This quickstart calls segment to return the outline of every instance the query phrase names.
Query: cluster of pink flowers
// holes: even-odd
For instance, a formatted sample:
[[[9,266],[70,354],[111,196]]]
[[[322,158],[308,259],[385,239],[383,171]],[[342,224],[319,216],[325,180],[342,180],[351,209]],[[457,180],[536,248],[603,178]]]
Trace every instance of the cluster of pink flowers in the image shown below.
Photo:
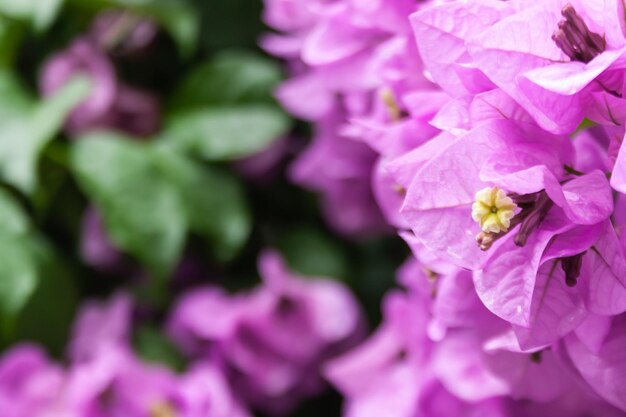
[[[152,365],[142,361],[133,353],[129,343],[132,307],[130,300],[126,295],[119,294],[106,304],[90,303],[85,306],[74,328],[73,340],[68,349],[70,365],[66,368],[49,360],[39,347],[21,344],[5,354],[0,363],[0,405],[3,415],[10,417],[36,416],[41,417],[75,417],[182,416],[248,417],[230,390],[223,374],[215,364],[206,361],[195,365],[183,375],[177,375],[163,366]]]
[[[269,250],[260,256],[259,267],[264,283],[249,292],[231,295],[216,287],[207,287],[193,290],[180,299],[167,321],[167,333],[190,360],[185,372],[177,374],[162,364],[151,363],[139,357],[131,345],[131,335],[136,324],[141,322],[141,311],[134,306],[130,296],[120,292],[105,303],[87,302],[78,316],[67,351],[67,365],[63,366],[48,359],[42,349],[33,345],[17,345],[0,358],[0,408],[2,417],[250,417],[250,409],[260,409],[275,415],[287,414],[303,399],[320,392],[325,386],[321,370],[328,361],[352,347],[362,339],[364,324],[362,313],[356,300],[345,286],[332,280],[300,276],[290,272],[278,254]],[[329,315],[339,319],[328,320]]]
[[[285,60],[291,76],[277,91],[278,100],[293,114],[313,123],[314,141],[292,167],[292,180],[321,193],[329,223],[344,233],[384,231],[378,209],[407,242],[414,255],[400,271],[398,280],[403,289],[388,295],[384,304],[384,321],[379,330],[361,346],[326,366],[326,375],[344,395],[346,417],[573,416],[626,416],[626,205],[626,149],[622,150],[626,118],[626,5],[623,0],[327,0],[266,0],[265,21],[278,31],[262,40],[264,48]]]

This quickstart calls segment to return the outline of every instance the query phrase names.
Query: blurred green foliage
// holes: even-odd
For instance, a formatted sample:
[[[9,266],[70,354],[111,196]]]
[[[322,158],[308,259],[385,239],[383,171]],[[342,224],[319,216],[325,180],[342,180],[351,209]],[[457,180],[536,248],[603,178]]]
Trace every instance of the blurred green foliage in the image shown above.
[[[0,0],[0,13],[5,16],[12,19],[26,22],[33,26],[37,32],[41,32],[48,28],[55,19],[60,11],[64,0]]]
[[[61,352],[67,340],[67,332],[72,320],[77,301],[77,295],[65,267],[59,263],[58,255],[38,231],[13,197],[5,191],[0,191],[0,346],[7,346],[19,339],[39,341],[55,352]]]
[[[7,183],[28,194],[32,194],[37,186],[37,168],[40,155],[45,147],[58,133],[70,111],[87,96],[90,90],[90,83],[88,79],[78,78],[69,83],[57,93],[47,99],[38,100],[30,96],[20,87],[20,83],[14,75],[7,72],[0,72],[0,176]]]
[[[392,284],[395,270],[408,252],[396,237],[356,242],[339,237],[328,230],[319,212],[315,196],[289,183],[285,172],[293,153],[280,163],[279,175],[271,185],[241,180],[231,168],[230,162],[256,153],[292,131],[305,136],[309,131],[304,124],[294,124],[271,96],[283,76],[280,64],[263,55],[256,43],[265,29],[261,20],[262,0],[0,0],[0,348],[22,340],[40,341],[57,355],[62,353],[79,299],[94,296],[107,296],[127,279],[106,277],[82,264],[78,249],[80,218],[89,200],[95,203],[103,216],[108,236],[134,261],[143,265],[154,279],[148,280],[147,301],[150,311],[155,312],[134,335],[134,346],[143,357],[181,369],[181,358],[156,327],[177,293],[168,282],[183,253],[199,254],[213,275],[208,278],[234,291],[257,284],[256,261],[259,251],[271,245],[282,250],[291,266],[306,275],[335,277],[350,285],[361,299],[374,326],[378,322],[380,298]],[[118,6],[157,20],[164,29],[151,53],[136,59],[120,58],[116,64],[120,77],[130,84],[156,92],[164,104],[164,130],[153,138],[139,140],[112,132],[100,132],[72,141],[62,132],[62,123],[73,106],[89,93],[89,83],[79,78],[48,99],[37,98],[37,80],[42,63],[87,28],[96,12]],[[295,416],[339,416],[339,396],[331,391],[321,398],[307,402]]]
[[[173,344],[163,333],[153,326],[145,325],[138,328],[133,337],[133,345],[135,350],[144,361],[169,365],[171,369],[182,371],[185,366],[185,361],[182,355]]]
[[[117,247],[135,256],[141,262],[145,264],[156,277],[163,278],[169,274],[180,255],[184,242],[187,223],[184,206],[175,187],[157,165],[151,147],[145,144],[136,143],[133,139],[118,135],[101,133],[82,138],[73,145],[71,162],[73,170],[82,189],[101,211],[109,236]]]

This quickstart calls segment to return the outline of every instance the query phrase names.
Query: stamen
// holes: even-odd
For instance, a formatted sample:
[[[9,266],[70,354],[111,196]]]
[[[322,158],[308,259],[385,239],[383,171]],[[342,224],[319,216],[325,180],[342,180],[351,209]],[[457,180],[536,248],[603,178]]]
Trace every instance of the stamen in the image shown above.
[[[401,196],[405,196],[407,191],[404,187],[398,184],[394,184],[392,187],[394,192],[395,192]]]
[[[477,241],[479,247],[482,251],[486,251],[490,249],[493,244],[497,239],[497,234],[496,234],[489,232],[480,232],[476,237],[476,243]]]
[[[432,299],[435,299],[437,296],[437,282],[440,276],[438,273],[424,266],[423,270],[424,274],[425,274],[428,281],[431,286],[431,292],[430,294]]]
[[[522,195],[513,193],[509,195],[514,202],[516,204],[521,207],[534,205],[537,199],[537,193],[528,194],[524,194]]]
[[[396,99],[392,90],[388,88],[384,88],[380,93],[380,97],[387,108],[390,118],[392,122],[397,122],[407,115],[400,107]]]
[[[561,258],[561,264],[562,268],[565,273],[566,278],[565,282],[568,287],[572,287],[576,286],[578,277],[580,276],[584,252],[573,256]]]
[[[556,44],[572,61],[589,62],[606,49],[606,42],[603,36],[593,32],[591,32],[581,17],[577,14],[575,8],[569,3],[563,7],[561,14],[566,18],[558,23],[558,27],[552,35],[552,39]]]
[[[576,176],[581,176],[585,175],[583,172],[579,171],[572,167],[568,165],[563,165],[563,167],[567,174],[570,174]]]
[[[562,14],[566,19],[567,22],[573,23],[577,33],[581,35],[589,46],[601,52],[605,49],[606,45],[604,38],[596,33],[590,31],[581,17],[577,15],[575,8],[571,4],[567,4],[562,10]]]
[[[438,279],[439,275],[439,274],[430,269],[424,266],[423,271],[427,278],[430,282],[434,282]]]
[[[552,206],[554,204],[545,191],[539,192],[539,194],[533,208],[529,212],[528,214],[522,222],[520,229],[514,239],[515,244],[521,247],[525,246],[530,235],[539,225],[543,220]]]
[[[530,360],[534,363],[538,364],[542,362],[542,351],[536,351],[538,352],[533,352],[530,356]]]

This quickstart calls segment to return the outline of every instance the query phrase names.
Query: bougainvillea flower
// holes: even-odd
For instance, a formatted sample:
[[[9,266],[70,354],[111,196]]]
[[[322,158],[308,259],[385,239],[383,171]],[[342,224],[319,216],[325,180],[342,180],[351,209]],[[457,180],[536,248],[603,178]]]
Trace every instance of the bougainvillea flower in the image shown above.
[[[534,124],[534,121],[530,115],[509,96],[500,89],[494,89],[472,96],[466,96],[449,101],[442,106],[436,116],[431,121],[432,125],[442,130],[458,136],[483,123],[503,118],[527,124]]]
[[[487,307],[506,320],[524,327],[530,326],[531,304],[539,267],[550,259],[548,247],[555,237],[578,227],[580,239],[566,239],[569,245],[556,256],[565,275],[565,284],[575,286],[579,275],[585,277],[587,265],[599,265],[594,252],[585,258],[584,254],[599,238],[605,227],[602,223],[614,209],[607,178],[599,171],[577,176],[569,174],[565,168],[572,157],[571,145],[561,139],[549,135],[542,138],[539,130],[533,134],[516,124],[501,120],[486,123],[452,141],[438,154],[421,165],[408,189],[403,212],[417,239],[431,251],[462,266],[479,270],[475,277],[478,292]],[[481,218],[473,225],[471,206],[490,202],[476,203],[476,196],[495,185],[513,197],[512,201],[499,208],[497,204],[486,208],[486,215],[500,216],[499,210],[507,211],[505,220],[513,222],[494,231],[480,231]],[[601,280],[583,280],[582,286],[612,285],[616,288],[621,287],[620,264],[614,263]],[[612,294],[617,298],[600,303],[587,298],[600,294],[598,290],[586,293],[588,309],[597,313],[598,304],[605,304],[613,314],[623,311],[624,305],[619,291]],[[453,175],[459,168],[479,175]],[[571,321],[568,332],[576,327]],[[413,153],[419,158],[420,148]],[[474,240],[471,230],[478,234]]]
[[[102,350],[91,360],[75,366],[69,372],[65,395],[67,408],[82,417],[142,417],[146,416],[217,417],[244,417],[249,416],[234,398],[224,377],[211,365],[199,364],[180,376],[161,366],[141,362],[126,349],[120,346],[112,346],[108,349]]]
[[[442,269],[439,262],[429,259],[422,248],[417,256],[428,262],[428,266],[409,264],[401,271],[400,280],[415,297],[414,301],[426,308],[431,318],[428,324],[428,333],[431,356],[427,363],[433,373],[448,391],[464,401],[476,402],[503,395],[543,402],[557,399],[566,391],[562,388],[570,378],[562,373],[564,366],[557,357],[549,353],[534,355],[514,349],[498,347],[491,340],[496,340],[506,334],[511,325],[488,311],[480,301],[474,288],[471,273],[455,268]],[[425,362],[421,367],[427,367]]]
[[[563,167],[572,157],[572,148],[566,138],[553,136],[531,126],[504,120],[495,120],[484,124],[454,139],[444,135],[413,151],[398,161],[398,166],[392,169],[401,177],[404,165],[409,170],[417,170],[410,182],[402,211],[415,234],[429,250],[435,251],[441,258],[450,260],[464,267],[478,268],[488,255],[476,245],[475,237],[480,229],[471,216],[471,207],[479,190],[496,185],[508,192],[523,195],[539,192],[548,185],[557,205],[570,206],[569,202],[562,194],[557,178],[563,178],[565,173]],[[595,223],[607,217],[611,206],[589,219],[568,208],[574,221]],[[399,183],[407,182],[401,178],[397,178]],[[596,199],[589,199],[592,205]],[[610,204],[610,191],[608,197]]]
[[[181,399],[178,413],[185,417],[250,417],[249,413],[240,402],[236,390],[232,390],[224,374],[215,364],[208,362],[199,362],[192,366],[179,381],[179,387]]]
[[[466,39],[471,60],[491,81],[520,103],[544,129],[557,133],[567,133],[573,131],[587,113],[587,107],[594,105],[590,93],[622,97],[623,77],[615,77],[613,72],[622,70],[625,64],[626,40],[618,17],[623,14],[621,2],[616,0],[597,2],[588,0],[570,1],[551,0],[546,2],[520,2],[521,7],[519,11],[503,18],[481,33]],[[521,34],[533,33],[532,38]],[[508,61],[508,65],[500,64]]]
[[[383,410],[391,416],[404,417],[414,416],[419,405],[420,387],[426,377],[415,371],[426,359],[430,346],[427,342],[426,329],[428,321],[425,306],[412,297],[398,291],[387,294],[383,303],[383,322],[374,335],[355,349],[329,363],[326,367],[325,374],[346,398],[345,411],[344,415],[351,417],[373,417]],[[413,268],[415,262],[406,268]]]
[[[124,85],[119,82],[112,62],[105,52],[93,40],[86,38],[78,38],[66,49],[54,55],[45,63],[40,76],[40,89],[44,95],[52,94],[76,76],[86,76],[92,83],[92,93],[72,111],[66,123],[67,132],[74,137],[96,129],[111,128],[139,136],[145,136],[155,133],[160,123],[160,105],[153,95]]]
[[[138,361],[123,347],[114,345],[100,351],[91,360],[76,366],[70,372],[67,389],[67,401],[71,409],[77,410],[78,414],[91,417],[128,416],[141,416],[159,409],[174,411],[174,403],[177,384],[173,375],[164,368],[145,366]]]
[[[405,190],[395,180],[387,168],[388,162],[421,145],[436,135],[437,130],[424,121],[429,117],[423,114],[421,118],[412,117],[406,117],[401,120],[389,122],[389,108],[384,108],[384,114],[378,122],[374,118],[355,120],[349,134],[356,139],[364,141],[375,151],[380,154],[373,173],[371,186],[378,205],[389,223],[401,229],[407,228],[405,220],[400,216],[400,209],[404,196]],[[425,109],[423,113],[435,114],[431,109]],[[439,96],[435,94],[432,100],[437,104]]]
[[[315,11],[319,6],[318,1],[300,2],[293,0],[264,0],[264,9],[263,20],[269,25],[283,31],[294,31],[307,28],[313,25],[315,21]]]
[[[529,353],[514,351],[497,342],[500,332],[507,328],[507,324],[486,310],[478,299],[468,272],[458,273],[431,257],[432,267],[426,267],[414,260],[408,261],[400,271],[399,278],[408,292],[393,291],[385,298],[382,324],[373,336],[354,350],[332,361],[326,368],[326,375],[347,398],[344,415],[352,417],[371,417],[385,409],[388,416],[399,417],[419,415],[456,416],[475,416],[482,412],[497,416],[529,416],[542,415],[552,410],[559,415],[576,417],[595,410],[606,410],[607,415],[621,415],[617,411],[597,400],[562,359],[562,353],[557,346]],[[447,322],[447,331],[443,333],[432,332],[435,321]],[[430,256],[421,248],[417,254],[425,260]],[[448,271],[440,274],[434,270]]]
[[[509,3],[495,0],[479,0],[470,2],[462,2],[458,1],[444,2],[423,9],[415,13],[410,17],[420,53],[429,76],[452,97],[457,97],[469,94],[474,94],[493,89],[494,85],[477,69],[468,53],[466,42],[515,10]]]
[[[227,364],[230,378],[250,404],[271,412],[284,413],[292,409],[299,400],[318,392],[323,385],[320,376],[320,369],[324,361],[350,347],[358,340],[362,330],[361,313],[353,297],[344,286],[334,281],[318,279],[304,279],[290,272],[276,253],[268,252],[261,257],[259,268],[265,284],[248,294],[229,296],[214,288],[192,292],[181,300],[168,325],[169,332],[187,353],[195,357],[211,358],[216,356]],[[216,320],[205,321],[206,314],[215,316]],[[328,313],[335,318],[327,321]]]
[[[336,115],[319,122],[313,144],[303,152],[290,168],[290,177],[296,183],[321,193],[322,197],[322,206],[328,222],[335,230],[347,235],[369,235],[385,231],[387,227],[373,196],[370,184],[372,171],[377,155],[363,144],[341,135],[338,131],[341,122]]]
[[[18,345],[5,352],[0,362],[0,409],[5,417],[23,417],[55,415],[53,412],[65,382],[65,375],[61,367],[54,364],[47,358],[45,353],[40,348],[30,345]]]
[[[79,38],[72,43],[69,48],[54,55],[43,66],[40,81],[40,89],[44,95],[50,95],[67,83],[72,77],[80,75],[88,77],[92,83],[92,91],[89,97],[82,102],[71,114],[67,123],[68,130],[73,134],[83,133],[87,129],[97,124],[103,116],[110,112],[115,103],[119,86],[116,73],[112,63],[103,51],[93,42],[87,39]]]
[[[128,296],[120,293],[105,302],[89,302],[82,309],[73,330],[73,339],[68,349],[71,361],[62,390],[55,399],[55,404],[60,404],[68,416],[93,417],[120,417],[169,416],[173,415],[185,417],[244,417],[248,415],[242,408],[231,392],[225,377],[216,363],[197,363],[181,376],[162,366],[144,363],[130,350],[132,303]]]
[[[612,322],[626,311],[626,259],[624,255],[624,198],[610,189],[626,192],[625,152],[619,152],[623,141],[626,46],[622,0],[530,0],[505,2],[494,0],[419,2],[409,19],[418,48],[405,38],[406,20],[390,27],[388,13],[413,11],[401,2],[337,1],[320,4],[297,29],[285,29],[292,42],[284,45],[297,76],[279,93],[292,112],[306,116],[319,126],[336,117],[326,138],[346,137],[366,143],[379,155],[371,186],[388,222],[403,232],[416,257],[402,268],[400,282],[406,292],[393,292],[385,303],[383,326],[366,343],[328,365],[326,375],[347,398],[345,414],[351,417],[385,414],[396,416],[509,415],[523,417],[553,414],[573,417],[622,414],[593,394],[580,374],[592,384],[620,367],[615,364],[590,368],[613,341]],[[613,405],[624,408],[615,394],[622,387],[608,376],[595,390]],[[586,352],[583,367],[563,349],[563,340],[575,339]],[[360,153],[347,151],[342,157],[345,170],[356,166]],[[322,161],[342,152],[330,146]],[[312,183],[329,185],[322,176],[310,176]],[[592,127],[584,117],[602,125]]]
[[[325,215],[332,227],[346,235],[370,235],[380,233],[385,228],[371,191],[372,172],[374,168],[375,155],[349,137],[345,129],[351,119],[368,117],[379,100],[377,95],[381,85],[399,95],[409,89],[428,84],[421,72],[415,70],[420,61],[406,16],[418,7],[414,1],[342,1],[330,2],[316,1],[299,4],[286,0],[266,1],[266,22],[284,33],[267,37],[263,42],[264,47],[273,53],[287,59],[292,78],[284,82],[276,91],[276,96],[286,109],[298,117],[316,122],[316,135],[312,144],[297,161],[292,170],[292,177],[296,183],[322,193]],[[390,203],[385,211],[391,213],[399,202],[390,193],[389,198],[381,197]],[[381,196],[389,190],[384,183],[388,178],[376,179]],[[358,166],[358,172],[347,172]]]
[[[562,220],[563,214],[556,210],[547,216],[536,233],[522,249],[511,240],[496,249],[483,267],[475,276],[477,291],[488,308],[501,317],[517,325],[516,332],[521,347],[526,350],[551,344],[580,325],[590,312],[597,314],[618,314],[626,311],[626,284],[624,278],[626,271],[626,259],[611,224],[606,222],[591,226],[569,226]]]
[[[70,358],[77,362],[88,360],[98,355],[100,349],[107,350],[120,345],[124,345],[129,342],[131,329],[132,309],[133,305],[129,296],[120,292],[109,300],[103,302],[93,301],[88,302],[82,307],[73,329],[72,340],[68,349]]]
[[[567,349],[576,368],[582,376],[596,392],[610,403],[626,412],[626,398],[624,394],[626,387],[626,381],[624,377],[626,362],[626,353],[624,349],[626,334],[626,316],[622,315],[614,319],[600,349],[596,351],[590,349],[575,335],[570,335],[566,340]]]
[[[405,191],[401,185],[397,183],[387,168],[389,162],[420,146],[435,136],[440,131],[429,123],[441,105],[448,100],[448,96],[438,90],[428,91],[418,95],[404,89],[420,81],[410,81],[410,76],[401,76],[402,71],[398,72],[395,79],[389,81],[389,86],[381,88],[371,114],[353,118],[349,127],[344,131],[352,138],[364,142],[380,155],[375,167],[371,185],[377,202],[389,223],[401,229],[407,229],[406,221],[399,214]]]
[[[392,225],[401,229],[409,228],[400,214],[400,209],[404,196],[405,190],[394,178],[388,169],[388,163],[428,141],[438,133],[438,129],[431,126],[428,122],[436,112],[438,105],[448,98],[438,90],[428,93],[428,104],[423,104],[418,108],[412,109],[410,105],[410,92],[406,98],[409,103],[405,104],[397,101],[391,89],[385,87],[380,92],[380,98],[377,103],[372,114],[366,117],[354,118],[345,133],[355,140],[362,141],[380,155],[372,174],[372,189],[377,202],[387,221]]]
[[[614,148],[619,146],[617,156],[613,167],[611,180],[611,184],[613,188],[623,194],[626,194],[626,147],[622,146],[624,135],[624,129],[622,127],[617,130],[612,131],[614,138],[616,134],[619,139],[612,142],[614,144]]]

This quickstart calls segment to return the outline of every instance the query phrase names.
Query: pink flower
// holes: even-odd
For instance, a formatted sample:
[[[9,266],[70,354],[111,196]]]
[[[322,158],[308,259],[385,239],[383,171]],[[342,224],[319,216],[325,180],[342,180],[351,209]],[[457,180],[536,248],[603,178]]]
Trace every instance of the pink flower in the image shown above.
[[[133,305],[129,295],[119,293],[105,302],[90,301],[83,305],[73,328],[72,340],[68,349],[70,358],[76,362],[87,361],[99,355],[100,351],[110,350],[120,345],[125,345],[129,343],[132,326],[131,322]]]
[[[610,403],[626,412],[626,398],[624,394],[626,387],[626,380],[624,376],[626,363],[625,358],[626,352],[624,348],[626,341],[626,316],[622,315],[609,322],[609,327],[597,326],[603,329],[602,341],[599,349],[586,345],[584,336],[570,335],[566,340],[567,349],[576,368],[593,389],[602,397]]]
[[[319,392],[323,385],[319,369],[326,360],[352,346],[362,333],[362,319],[360,310],[349,290],[335,281],[300,277],[290,272],[277,253],[267,252],[260,258],[259,267],[263,280],[263,285],[249,293],[231,296],[213,288],[191,292],[179,302],[168,324],[169,334],[192,357],[223,361],[229,370],[230,378],[241,394],[251,405],[274,413],[283,414],[291,410],[300,400]]]
[[[76,76],[85,76],[92,82],[92,94],[73,110],[65,124],[69,135],[76,136],[98,129],[107,128],[121,130],[135,136],[147,136],[155,133],[160,124],[160,107],[158,101],[150,94],[120,83],[111,60],[106,54],[93,40],[86,38],[77,38],[67,49],[52,56],[44,63],[40,78],[40,89],[43,95],[52,94]]]
[[[0,409],[4,417],[25,417],[50,415],[56,404],[64,384],[65,375],[62,369],[51,362],[40,348],[29,345],[19,345],[6,352],[0,360]]]

